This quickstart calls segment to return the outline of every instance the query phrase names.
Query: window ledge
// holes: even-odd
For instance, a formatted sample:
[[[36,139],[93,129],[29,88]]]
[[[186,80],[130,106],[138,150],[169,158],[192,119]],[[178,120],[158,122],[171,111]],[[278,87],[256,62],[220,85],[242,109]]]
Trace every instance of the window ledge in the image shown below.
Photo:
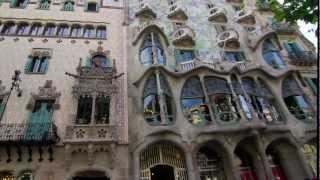
[[[25,74],[36,75],[43,75],[47,73],[45,72],[25,72]]]

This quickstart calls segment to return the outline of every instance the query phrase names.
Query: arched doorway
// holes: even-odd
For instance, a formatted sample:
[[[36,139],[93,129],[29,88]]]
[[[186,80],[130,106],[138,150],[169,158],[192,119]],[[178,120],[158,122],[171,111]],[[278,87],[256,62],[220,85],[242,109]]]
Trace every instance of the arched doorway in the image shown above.
[[[72,180],[109,180],[111,179],[107,177],[105,173],[106,172],[100,171],[84,171],[80,172],[76,173],[76,174]]]
[[[140,153],[140,180],[188,180],[187,174],[187,170],[184,153],[177,147],[171,144],[166,142],[162,142],[148,146],[145,150]]]
[[[227,180],[226,175],[231,174],[231,172],[227,172],[231,164],[228,164],[229,159],[228,158],[225,151],[221,146],[221,145],[216,142],[210,142],[200,148],[197,154],[197,164],[199,171],[200,180]]]
[[[283,170],[280,159],[278,152],[271,146],[269,146],[266,151],[267,156],[270,169],[271,169],[273,177],[277,180],[287,180],[287,179]]]

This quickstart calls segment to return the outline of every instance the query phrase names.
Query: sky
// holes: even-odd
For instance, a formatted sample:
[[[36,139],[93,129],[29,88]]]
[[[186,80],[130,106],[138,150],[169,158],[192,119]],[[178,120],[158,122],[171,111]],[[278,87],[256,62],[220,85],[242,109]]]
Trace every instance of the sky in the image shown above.
[[[312,42],[315,46],[317,49],[317,37],[315,35],[315,31],[317,27],[317,25],[308,23],[309,24],[307,24],[302,21],[298,21],[298,25],[300,26],[300,30],[306,38]]]

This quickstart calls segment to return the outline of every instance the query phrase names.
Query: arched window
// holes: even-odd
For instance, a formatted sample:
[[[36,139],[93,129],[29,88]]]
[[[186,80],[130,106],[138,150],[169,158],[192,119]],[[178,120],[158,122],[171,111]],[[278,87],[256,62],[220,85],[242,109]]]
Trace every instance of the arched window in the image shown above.
[[[42,31],[42,25],[39,23],[35,23],[31,26],[30,35],[33,36],[37,36],[41,35]]]
[[[74,3],[75,5],[74,1],[70,0],[68,0],[64,2],[63,7],[63,11],[74,11]]]
[[[81,29],[82,27],[80,25],[76,24],[74,26],[73,24],[71,28],[71,32],[70,36],[73,37],[81,37]]]
[[[66,24],[62,24],[60,25],[59,26],[57,32],[57,36],[60,37],[68,37],[69,35],[69,26]]]
[[[17,35],[27,35],[29,28],[29,27],[28,23],[23,23],[25,22],[21,23],[20,23],[17,28]]]
[[[39,5],[39,9],[49,9],[51,2],[51,0],[40,0]]]
[[[266,39],[263,44],[263,47],[262,52],[264,60],[271,66],[275,69],[282,69],[286,67],[286,65],[283,60],[277,47],[274,44],[276,43],[272,40],[274,39]]]
[[[25,8],[27,6],[28,0],[11,0],[10,7],[17,8]]]
[[[205,125],[211,121],[209,110],[209,108],[205,102],[205,97],[200,80],[196,77],[190,77],[185,83],[182,90],[181,100],[181,104],[183,112],[190,122],[195,125],[201,126]]]
[[[171,92],[167,83],[163,75],[159,74],[160,75],[152,74],[147,80],[144,88],[143,97],[144,115],[146,119],[147,122],[152,125],[169,125],[173,124],[173,101]]]
[[[83,36],[85,38],[94,38],[95,37],[94,28],[93,26],[88,25],[84,27]]]
[[[165,65],[166,63],[166,61],[164,51],[159,37],[156,33],[152,32],[150,33],[145,35],[145,36],[143,40],[142,47],[141,45],[139,56],[140,54],[140,61],[143,65],[148,66],[155,64]]]
[[[55,31],[55,27],[56,28],[54,24],[47,24],[44,29],[43,34],[45,36],[50,36],[48,37],[53,36],[54,36]]]
[[[224,122],[233,122],[239,120],[240,116],[235,102],[232,97],[232,93],[229,86],[228,82],[224,79],[216,77],[205,77],[204,80],[207,93],[210,99],[210,103],[212,104],[216,118],[221,121]]]
[[[97,28],[96,37],[96,38],[101,39],[106,39],[106,27],[104,26],[100,26]]]
[[[297,119],[311,121],[309,120],[313,120],[313,114],[309,104],[308,103],[305,98],[303,93],[295,79],[291,76],[290,76],[285,79],[284,80],[282,84],[282,94],[286,105],[289,110]]]
[[[1,29],[1,34],[10,35],[14,34],[15,32],[15,24],[12,22],[8,22],[4,24],[2,30]]]

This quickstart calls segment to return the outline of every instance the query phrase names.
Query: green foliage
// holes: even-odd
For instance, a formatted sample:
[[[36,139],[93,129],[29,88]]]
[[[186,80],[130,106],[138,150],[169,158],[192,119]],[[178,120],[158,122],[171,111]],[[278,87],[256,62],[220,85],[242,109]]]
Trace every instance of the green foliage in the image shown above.
[[[317,1],[315,0],[303,0],[305,1],[299,0],[285,0],[282,4],[277,1],[279,0],[270,0],[269,2],[271,10],[273,11],[275,15],[274,18],[279,21],[285,21],[293,23],[299,20],[301,20],[307,23],[316,23],[318,20],[318,10]]]

